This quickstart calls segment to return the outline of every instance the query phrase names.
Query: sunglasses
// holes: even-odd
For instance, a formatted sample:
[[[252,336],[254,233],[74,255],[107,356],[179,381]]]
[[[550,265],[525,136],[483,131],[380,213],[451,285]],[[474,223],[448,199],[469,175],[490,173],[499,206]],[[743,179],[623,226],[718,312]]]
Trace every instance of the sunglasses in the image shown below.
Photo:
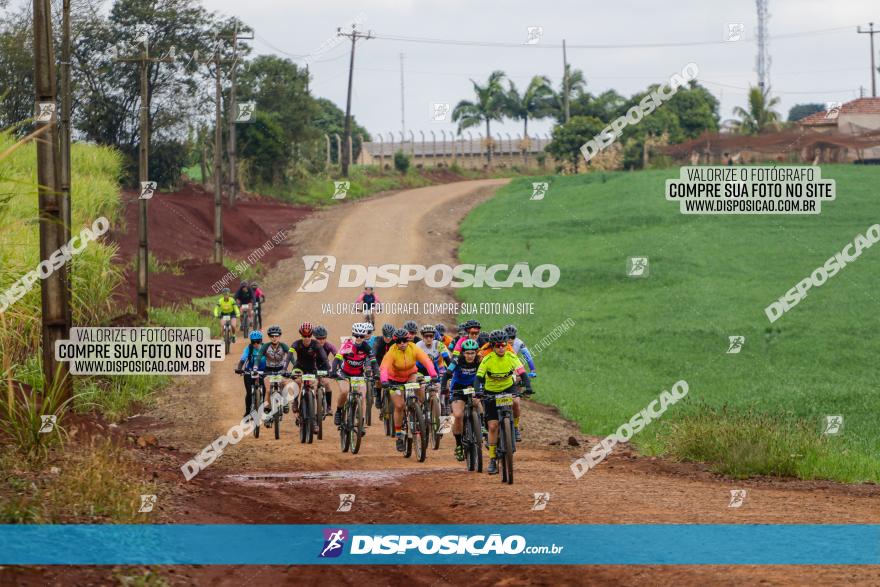
[[[472,330],[469,330],[468,333],[470,335],[478,335],[480,334],[480,330],[476,329]]]
[[[435,336],[434,333],[423,333],[422,336],[426,338],[431,338]]]
[[[503,348],[507,346],[507,343],[494,343],[493,346],[495,348]]]
[[[354,335],[353,333],[352,338],[357,339],[363,339],[366,337],[362,335]]]

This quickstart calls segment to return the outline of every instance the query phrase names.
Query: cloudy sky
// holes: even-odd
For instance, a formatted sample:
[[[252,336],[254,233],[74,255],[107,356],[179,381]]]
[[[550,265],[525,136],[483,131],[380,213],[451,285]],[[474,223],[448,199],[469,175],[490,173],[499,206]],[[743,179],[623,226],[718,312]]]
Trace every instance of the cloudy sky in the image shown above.
[[[405,125],[406,131],[452,131],[455,125],[431,121],[432,103],[452,103],[474,96],[470,79],[483,82],[493,70],[502,70],[521,90],[535,73],[547,75],[556,86],[562,73],[562,39],[567,39],[569,63],[584,72],[593,95],[612,88],[627,96],[653,83],[660,83],[691,61],[699,66],[699,80],[720,99],[722,119],[731,117],[733,107],[744,103],[748,85],[756,83],[756,9],[754,0],[674,0],[670,1],[518,0],[372,0],[359,2],[338,0],[203,0],[209,10],[236,15],[255,29],[254,53],[287,56],[302,64],[302,56],[311,55],[314,93],[332,100],[344,109],[350,45],[334,39],[337,27],[356,21],[379,37],[357,44],[352,108],[359,121],[372,132],[401,131],[401,56],[403,52]],[[844,101],[858,97],[861,85],[870,96],[869,35],[856,34],[856,27],[874,21],[880,29],[880,3],[876,0],[769,0],[770,80],[773,94],[781,99],[780,110],[785,116],[794,103]],[[730,22],[745,25],[742,40],[726,42]],[[526,45],[528,27],[543,27],[543,36],[537,44]],[[521,124],[510,122],[496,128],[503,132],[521,132]],[[549,131],[550,121],[536,122],[533,129],[539,132]],[[457,41],[465,44],[415,42],[411,40]],[[880,36],[875,36],[876,49],[880,50]]]

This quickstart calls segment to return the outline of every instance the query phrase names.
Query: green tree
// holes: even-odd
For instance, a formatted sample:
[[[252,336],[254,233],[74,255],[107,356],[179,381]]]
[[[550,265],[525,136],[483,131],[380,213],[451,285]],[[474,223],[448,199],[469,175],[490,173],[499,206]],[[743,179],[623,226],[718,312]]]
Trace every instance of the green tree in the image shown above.
[[[675,95],[656,110],[670,110],[677,116],[684,137],[669,138],[671,142],[678,142],[688,139],[696,138],[705,132],[718,132],[720,117],[719,111],[720,105],[718,100],[705,88],[692,79],[687,87],[679,87]]]
[[[790,109],[787,120],[790,122],[795,122],[815,113],[824,111],[825,108],[823,104],[815,103],[806,103],[804,104],[796,104]]]
[[[571,104],[570,107],[572,117],[577,116],[589,116],[597,118],[607,124],[626,112],[625,107],[628,100],[614,90],[608,90],[597,96],[587,93],[579,94]]]
[[[601,132],[605,126],[604,122],[595,117],[581,116],[573,116],[568,123],[556,125],[553,129],[551,142],[547,145],[546,150],[558,161],[568,161],[576,174],[579,169],[580,162],[583,156],[580,150],[581,146]]]
[[[548,116],[552,108],[553,92],[548,79],[544,76],[534,76],[523,94],[519,94],[514,83],[509,80],[509,87],[505,96],[504,111],[507,116],[516,120],[522,120],[524,125],[523,138],[528,137],[528,125],[529,119],[544,118]],[[528,149],[522,148],[524,164],[528,166]]]
[[[316,102],[317,112],[311,123],[319,131],[321,141],[324,134],[329,135],[331,142],[331,161],[338,164],[335,134],[343,137],[345,113],[331,101],[325,98],[318,98]],[[356,122],[354,115],[352,115],[352,139],[353,161],[358,160],[362,146],[360,137],[363,136],[364,141],[372,141],[368,131]]]
[[[492,120],[501,120],[504,114],[505,94],[502,85],[505,75],[502,71],[494,71],[490,75],[486,84],[481,86],[476,81],[471,80],[476,97],[476,101],[461,100],[454,109],[452,115],[452,120],[458,123],[458,135],[465,129],[485,124],[487,141],[486,146],[487,164],[491,166],[492,150],[491,129],[490,124]]]
[[[566,64],[567,71],[569,75],[568,82],[568,87],[566,91],[565,75],[560,82],[559,90],[553,92],[549,111],[556,119],[559,124],[565,122],[565,97],[567,92],[569,99],[569,109],[571,116],[575,116],[573,103],[584,95],[584,90],[587,84],[586,78],[581,70],[577,69],[572,70],[570,64]]]
[[[751,87],[748,96],[748,110],[738,106],[734,108],[734,113],[739,119],[737,126],[740,133],[750,135],[756,134],[777,128],[779,124],[779,114],[771,109],[779,104],[779,98],[769,98],[769,90],[763,91],[757,87]]]
[[[33,117],[34,113],[33,63],[32,28],[27,14],[21,13],[13,15],[1,15],[0,22],[0,129],[6,129]]]

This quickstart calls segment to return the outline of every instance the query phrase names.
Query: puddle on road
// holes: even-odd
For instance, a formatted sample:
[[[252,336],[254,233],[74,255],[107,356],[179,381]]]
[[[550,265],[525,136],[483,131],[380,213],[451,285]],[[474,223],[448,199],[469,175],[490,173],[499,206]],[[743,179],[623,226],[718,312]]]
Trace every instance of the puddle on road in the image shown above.
[[[367,485],[380,484],[392,482],[398,482],[409,476],[425,473],[456,471],[460,468],[438,468],[434,467],[391,470],[354,470],[310,472],[260,472],[226,475],[228,479],[241,483],[248,483],[315,484],[339,481]]]

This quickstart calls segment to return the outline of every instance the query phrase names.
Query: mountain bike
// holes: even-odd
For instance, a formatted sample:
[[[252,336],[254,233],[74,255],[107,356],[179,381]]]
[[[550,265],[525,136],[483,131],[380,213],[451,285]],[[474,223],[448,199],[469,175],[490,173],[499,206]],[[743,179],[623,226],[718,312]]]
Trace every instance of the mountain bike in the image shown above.
[[[332,413],[331,407],[327,403],[327,394],[328,388],[324,379],[328,373],[326,370],[319,370],[316,372],[318,379],[318,385],[316,393],[316,420],[318,428],[317,436],[318,440],[323,440],[323,420]]]
[[[255,438],[259,438],[260,430],[262,426],[262,407],[264,389],[259,380],[263,376],[264,372],[254,369],[249,371],[235,371],[241,375],[250,377],[249,392],[249,404],[248,413],[255,416],[259,420],[254,422],[253,434]]]
[[[419,383],[414,382],[402,384],[392,384],[392,388],[405,391],[405,406],[402,430],[404,431],[404,457],[409,458],[413,453],[414,448],[418,462],[424,462],[427,455],[427,439],[425,423],[418,397]]]
[[[350,450],[351,454],[358,454],[364,430],[364,417],[361,405],[362,394],[361,390],[364,386],[364,377],[348,377],[350,386],[348,397],[343,407],[342,418],[342,423],[339,427],[340,437],[340,448],[343,453]]]
[[[365,396],[366,402],[365,417],[366,425],[371,427],[372,411],[374,400],[374,382],[372,368],[369,362],[365,366],[364,370],[365,388]]]
[[[441,404],[439,396],[440,387],[437,382],[432,383],[430,377],[426,377],[422,379],[426,384],[426,390],[425,402],[423,406],[423,415],[425,419],[425,425],[427,438],[426,440],[431,443],[434,450],[438,450],[443,435],[439,433],[441,425]]]
[[[241,307],[241,324],[242,336],[247,337],[249,333],[248,327],[249,325],[249,318],[250,304],[242,304]]]
[[[261,306],[260,302],[255,300],[253,305],[254,309],[254,330],[262,330],[262,325]]]
[[[473,471],[482,472],[483,466],[481,427],[479,412],[476,400],[476,395],[474,387],[467,387],[462,390],[465,400],[464,417],[462,433],[462,442],[465,452],[468,471]]]
[[[316,417],[317,407],[316,395],[315,391],[316,387],[316,375],[303,373],[296,369],[294,373],[299,375],[301,381],[301,385],[298,422],[300,430],[300,442],[312,444],[313,440],[314,429],[317,425]]]
[[[380,391],[383,395],[383,403],[380,417],[384,424],[385,435],[390,437],[394,435],[393,406],[390,395],[389,384],[381,385]]]
[[[283,397],[284,385],[284,377],[290,377],[291,373],[271,373],[266,376],[266,381],[269,383],[268,394],[271,406],[271,399],[276,393]],[[280,428],[284,410],[279,406],[274,412],[270,421],[266,423],[266,427],[274,426],[274,435],[276,440],[280,438]]]
[[[227,315],[223,315],[221,319],[223,339],[224,339],[225,350],[225,354],[228,355],[230,351],[232,334],[231,330],[231,316]]]
[[[516,447],[513,423],[513,393],[497,393],[490,398],[494,401],[498,411],[499,434],[496,449],[496,458],[502,471],[502,483],[513,484],[513,455],[516,451]]]

